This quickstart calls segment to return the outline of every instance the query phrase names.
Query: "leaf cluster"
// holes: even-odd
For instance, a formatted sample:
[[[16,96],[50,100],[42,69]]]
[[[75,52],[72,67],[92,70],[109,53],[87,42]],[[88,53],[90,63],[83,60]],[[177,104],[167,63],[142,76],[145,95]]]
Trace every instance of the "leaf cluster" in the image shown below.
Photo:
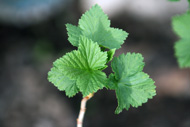
[[[118,101],[118,106],[116,110],[117,114],[121,112],[124,108],[128,110],[130,106],[137,107],[141,105],[151,98],[156,94],[155,89],[154,81],[145,73],[143,71],[144,64],[142,55],[138,53],[131,53],[123,54],[118,57],[113,57],[115,53],[116,49],[119,49],[128,35],[125,31],[116,28],[110,27],[110,21],[107,16],[103,11],[100,6],[96,5],[84,14],[83,14],[77,26],[66,24],[67,29],[69,38],[68,39],[70,43],[78,48],[77,50],[74,50],[68,53],[54,62],[50,72],[48,74],[48,80],[54,84],[60,91],[65,91],[67,96],[71,97],[75,95],[80,91],[84,97],[101,89],[105,87],[108,89],[115,90]],[[112,72],[108,77],[103,70],[107,67],[107,63],[111,61]]]

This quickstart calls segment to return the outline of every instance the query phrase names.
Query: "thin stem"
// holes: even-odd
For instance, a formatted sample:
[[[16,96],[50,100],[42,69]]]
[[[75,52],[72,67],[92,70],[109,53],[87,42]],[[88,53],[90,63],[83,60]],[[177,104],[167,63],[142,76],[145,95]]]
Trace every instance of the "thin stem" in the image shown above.
[[[81,106],[78,118],[77,119],[77,127],[82,127],[83,126],[83,122],[84,116],[86,109],[86,104],[88,100],[92,98],[94,94],[89,94],[88,96],[84,97],[81,101]]]

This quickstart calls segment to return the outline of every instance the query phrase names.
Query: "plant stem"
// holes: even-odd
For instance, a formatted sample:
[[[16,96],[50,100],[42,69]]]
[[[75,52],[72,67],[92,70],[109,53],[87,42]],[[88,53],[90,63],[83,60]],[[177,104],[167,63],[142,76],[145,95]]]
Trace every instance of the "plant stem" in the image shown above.
[[[86,104],[88,100],[92,98],[94,94],[92,93],[82,99],[81,102],[81,106],[78,118],[77,119],[77,127],[82,127],[83,126],[83,122],[84,116],[86,109]]]

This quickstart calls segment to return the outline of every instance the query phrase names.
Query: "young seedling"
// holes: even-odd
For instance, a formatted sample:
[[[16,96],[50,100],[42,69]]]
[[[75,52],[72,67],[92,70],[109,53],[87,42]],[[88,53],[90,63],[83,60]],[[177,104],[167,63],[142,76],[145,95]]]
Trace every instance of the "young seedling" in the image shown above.
[[[86,108],[86,102],[99,90],[104,88],[104,87],[111,90],[115,90],[118,102],[118,106],[115,112],[117,115],[124,109],[128,110],[130,106],[135,107],[141,106],[142,104],[147,102],[147,100],[152,98],[156,94],[154,82],[149,76],[149,75],[143,72],[144,63],[142,55],[138,53],[132,53],[122,54],[119,56],[113,58],[116,49],[119,49],[128,35],[125,31],[116,28],[110,27],[110,21],[107,16],[102,10],[100,6],[96,5],[84,14],[83,14],[77,26],[66,24],[67,29],[69,38],[68,39],[70,43],[74,46],[79,48],[70,52],[58,59],[53,63],[53,67],[48,74],[48,80],[54,84],[59,90],[64,91],[68,97],[72,97],[78,93],[81,92],[83,96],[81,103],[81,107],[78,119],[77,120],[77,127],[82,127],[83,121],[84,116]],[[111,61],[112,60],[111,66],[113,71],[108,77],[103,71],[108,66],[107,63]],[[105,51],[106,48],[109,51]]]

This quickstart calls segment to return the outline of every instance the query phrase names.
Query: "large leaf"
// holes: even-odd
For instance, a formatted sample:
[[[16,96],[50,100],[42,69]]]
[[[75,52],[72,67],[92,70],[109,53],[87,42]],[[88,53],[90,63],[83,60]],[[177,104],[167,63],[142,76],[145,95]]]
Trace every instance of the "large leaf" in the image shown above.
[[[107,80],[105,72],[101,72],[101,69],[104,68],[107,61],[107,54],[106,52],[102,52],[98,44],[90,40],[85,37],[80,37],[79,40],[79,45],[78,50],[75,50],[69,53],[68,53],[54,63],[54,66],[59,70],[60,70],[62,74],[72,80],[76,81],[77,88],[82,92],[83,96],[86,96],[91,93],[95,92],[99,89],[102,89],[105,85]]]
[[[174,30],[181,39],[177,42],[176,41],[175,48],[175,54],[178,59],[179,66],[182,68],[190,67],[190,12],[189,12],[185,13],[185,14],[173,17],[172,22],[173,28]]]
[[[134,54],[129,53],[126,55],[123,54],[118,57],[114,58],[111,65],[114,72],[114,74],[110,74],[109,78],[109,82],[107,87],[116,91],[116,95],[118,100],[118,106],[115,112],[116,113],[118,114],[124,109],[128,110],[130,106],[135,107],[141,106],[143,102],[144,103],[148,101],[147,100],[151,98],[155,95],[156,95],[154,82],[146,73],[142,72],[143,66],[144,66],[143,57],[139,54]]]
[[[108,20],[108,16],[104,13],[100,6],[96,5],[95,5],[88,11],[85,14],[84,13],[79,21],[78,29],[76,26],[66,25],[68,31],[69,39],[72,45],[77,46],[78,46],[79,41],[77,41],[79,34],[84,36],[88,38],[102,46],[107,48],[112,49],[116,48],[116,49],[120,48],[124,41],[128,35],[129,34],[125,32],[120,29],[117,29],[110,27],[110,20]]]

